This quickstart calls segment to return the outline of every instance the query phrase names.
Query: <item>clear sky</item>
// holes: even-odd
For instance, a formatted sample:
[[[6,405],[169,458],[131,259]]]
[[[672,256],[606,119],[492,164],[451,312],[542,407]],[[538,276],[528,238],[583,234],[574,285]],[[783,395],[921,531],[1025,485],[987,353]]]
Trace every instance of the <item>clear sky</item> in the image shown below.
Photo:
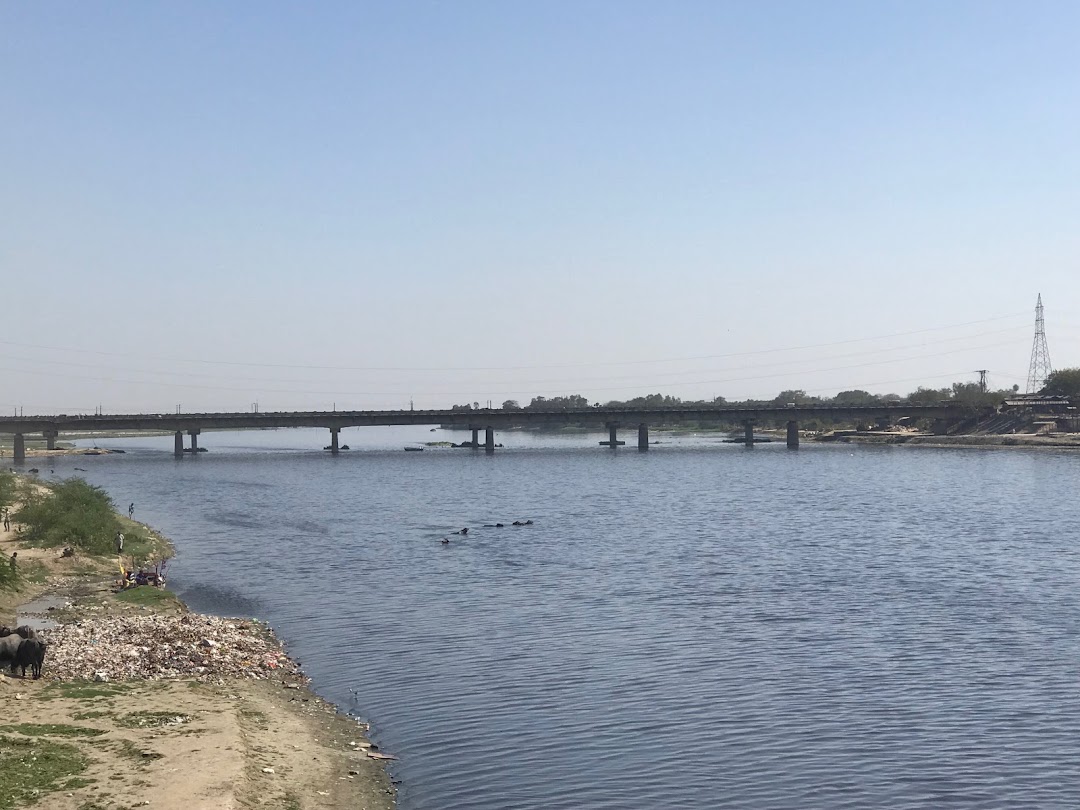
[[[687,397],[771,398],[784,388],[827,394],[854,387],[885,394],[973,379],[985,367],[995,388],[1026,383],[1037,294],[1042,293],[1054,367],[1080,365],[1080,4],[1073,2],[575,2],[27,3],[5,0],[0,11],[0,409],[34,412],[219,410],[408,407],[579,393],[598,401],[658,392]]]

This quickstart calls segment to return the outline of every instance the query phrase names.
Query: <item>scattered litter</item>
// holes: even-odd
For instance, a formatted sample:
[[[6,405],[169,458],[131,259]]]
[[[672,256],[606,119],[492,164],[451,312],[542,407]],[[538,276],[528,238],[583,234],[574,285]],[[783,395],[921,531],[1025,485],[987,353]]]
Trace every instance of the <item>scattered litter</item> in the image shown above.
[[[178,616],[136,616],[96,617],[59,626],[42,633],[50,645],[44,675],[55,680],[89,679],[99,682],[136,679],[154,680],[187,677],[209,680],[224,677],[238,677],[256,679],[290,679],[293,683],[306,681],[297,664],[289,659],[267,625],[254,621],[238,621],[194,614]]]
[[[275,772],[274,768],[270,767],[266,767],[262,769],[263,774],[264,773],[270,774],[274,774]]]

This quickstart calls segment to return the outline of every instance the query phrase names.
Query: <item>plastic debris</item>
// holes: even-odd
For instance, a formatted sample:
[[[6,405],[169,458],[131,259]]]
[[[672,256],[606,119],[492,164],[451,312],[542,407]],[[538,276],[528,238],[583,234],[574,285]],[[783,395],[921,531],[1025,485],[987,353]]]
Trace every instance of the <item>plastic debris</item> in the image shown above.
[[[179,616],[129,616],[92,618],[58,626],[41,633],[49,645],[43,675],[52,680],[86,679],[101,682],[137,679],[153,680],[188,677],[204,680],[237,677],[241,678],[287,680],[297,684],[307,682],[297,664],[288,657],[268,626],[262,622],[186,614]]]

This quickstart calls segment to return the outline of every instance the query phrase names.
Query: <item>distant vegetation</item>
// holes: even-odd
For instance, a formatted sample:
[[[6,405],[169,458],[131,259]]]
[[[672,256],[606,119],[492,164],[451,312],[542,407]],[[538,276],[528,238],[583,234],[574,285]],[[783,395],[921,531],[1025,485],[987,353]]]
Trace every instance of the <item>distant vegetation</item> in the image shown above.
[[[978,383],[957,382],[948,387],[937,389],[921,387],[908,395],[890,394],[878,395],[857,389],[842,391],[833,397],[812,396],[801,390],[784,390],[770,400],[729,401],[721,396],[706,400],[686,400],[668,395],[652,394],[623,401],[613,400],[596,404],[608,408],[646,409],[657,408],[744,408],[785,407],[790,403],[800,406],[812,405],[835,406],[870,406],[890,403],[930,405],[946,402],[969,407],[973,410],[997,405],[1017,392],[1018,385],[1008,389],[983,391]],[[550,397],[536,396],[524,407],[515,400],[506,400],[500,408],[506,411],[550,411],[583,409],[594,406],[584,396],[575,395]],[[799,421],[802,428],[811,430],[839,426],[844,420],[824,418]],[[452,406],[453,411],[480,410],[479,403]],[[1075,369],[1075,384],[1080,392],[1080,369]],[[726,426],[722,419],[718,419],[711,425]]]
[[[1040,393],[1051,395],[1073,397],[1080,397],[1080,368],[1067,368],[1052,372],[1047,379],[1046,384]]]

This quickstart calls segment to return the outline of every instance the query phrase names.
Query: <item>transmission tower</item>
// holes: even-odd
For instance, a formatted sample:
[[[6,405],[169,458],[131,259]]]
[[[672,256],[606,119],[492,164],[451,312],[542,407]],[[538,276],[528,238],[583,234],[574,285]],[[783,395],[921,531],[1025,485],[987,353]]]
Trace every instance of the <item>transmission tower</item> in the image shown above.
[[[979,384],[981,394],[982,393],[986,393],[988,388],[987,379],[988,369],[980,369],[975,371],[980,375]]]
[[[1036,309],[1036,319],[1035,332],[1026,391],[1030,393],[1037,393],[1045,386],[1047,378],[1053,372],[1049,355],[1046,338],[1041,294],[1039,294]]]

